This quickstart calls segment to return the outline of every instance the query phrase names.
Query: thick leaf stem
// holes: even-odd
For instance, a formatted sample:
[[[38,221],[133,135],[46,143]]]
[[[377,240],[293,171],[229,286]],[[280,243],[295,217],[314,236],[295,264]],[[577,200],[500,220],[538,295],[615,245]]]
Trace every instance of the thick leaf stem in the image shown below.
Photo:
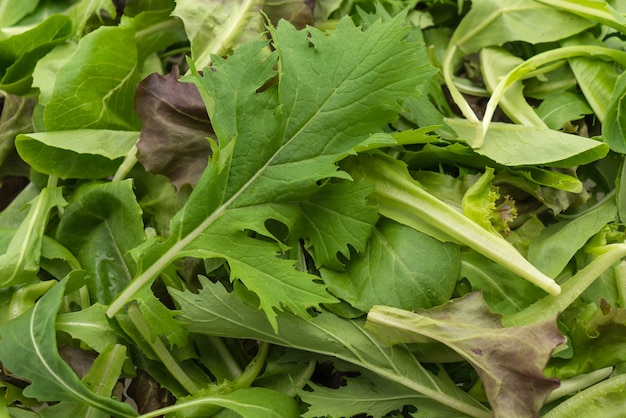
[[[530,324],[554,318],[562,312],[578,298],[600,275],[614,264],[626,256],[626,244],[612,244],[606,246],[607,251],[597,257],[589,264],[566,281],[562,286],[562,290],[561,294],[557,296],[549,295],[545,297],[529,307],[517,313],[503,317],[503,323],[507,326],[513,326]]]
[[[133,305],[128,308],[128,315],[131,320],[141,335],[154,351],[166,368],[181,385],[186,390],[191,394],[197,392],[199,388],[184,371],[178,364],[159,337],[154,338],[152,337],[150,328],[143,317],[137,305]]]
[[[434,236],[454,241],[468,246],[483,255],[553,295],[559,294],[560,288],[556,282],[541,272],[527,260],[506,240],[486,230],[457,211],[424,190],[411,177],[404,163],[382,154],[363,154],[358,157],[357,163],[348,170],[357,178],[364,178],[374,184],[374,191],[370,199],[379,206],[380,213],[396,221],[412,227],[423,232],[435,232]]]
[[[503,97],[507,89],[515,82],[523,78],[530,73],[547,64],[550,64],[564,59],[583,56],[606,58],[613,60],[626,67],[626,53],[611,48],[586,45],[577,45],[575,46],[568,46],[547,51],[536,55],[525,61],[514,68],[501,80],[494,90],[492,95],[487,105],[483,119],[481,129],[477,130],[477,135],[471,145],[474,149],[483,146],[485,136],[498,104]]]

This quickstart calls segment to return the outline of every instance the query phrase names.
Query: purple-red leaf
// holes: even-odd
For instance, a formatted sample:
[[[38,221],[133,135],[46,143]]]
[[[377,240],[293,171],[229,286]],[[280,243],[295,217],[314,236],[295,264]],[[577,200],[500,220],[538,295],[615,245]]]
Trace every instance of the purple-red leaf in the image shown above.
[[[178,72],[175,67],[168,75],[163,76],[155,73],[147,77],[138,85],[135,103],[136,111],[142,122],[140,139],[137,145],[137,158],[149,172],[166,175],[179,190],[185,184],[195,184],[206,167],[210,153],[210,147],[206,137],[215,137],[207,113],[206,108],[195,85],[178,81]]]
[[[566,340],[557,329],[555,320],[524,326],[505,328],[501,325],[500,316],[490,311],[480,292],[474,292],[431,309],[421,309],[414,312],[383,306],[375,306],[368,315],[366,327],[377,334],[390,344],[405,343],[416,343],[436,340],[450,347],[466,359],[476,370],[481,379],[495,416],[520,417],[533,417],[537,416],[547,397],[559,384],[558,379],[544,377],[543,371],[554,349]]]

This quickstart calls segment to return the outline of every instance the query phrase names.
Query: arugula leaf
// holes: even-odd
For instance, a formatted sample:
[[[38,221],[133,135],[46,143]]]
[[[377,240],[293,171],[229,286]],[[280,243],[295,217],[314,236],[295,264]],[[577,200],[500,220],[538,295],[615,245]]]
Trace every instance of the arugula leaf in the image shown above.
[[[203,95],[219,144],[215,144],[212,159],[185,206],[172,220],[170,239],[151,241],[135,253],[142,268],[133,282],[110,306],[108,314],[112,316],[141,288],[175,259],[184,256],[227,259],[233,279],[237,278],[259,296],[261,308],[275,324],[275,310],[284,307],[305,317],[307,307],[335,301],[315,277],[295,270],[292,261],[276,258],[280,245],[248,236],[247,230],[271,237],[264,223],[276,213],[272,205],[305,201],[318,191],[317,181],[332,177],[349,178],[345,172],[338,171],[335,162],[352,153],[354,148],[366,142],[369,135],[397,117],[399,98],[417,94],[416,85],[431,71],[427,65],[416,62],[418,44],[404,42],[408,30],[397,19],[371,24],[366,31],[356,27],[350,19],[343,19],[329,35],[312,28],[300,32],[283,20],[272,33],[275,52],[269,55],[265,52],[266,42],[259,40],[247,43],[227,59],[214,58],[213,66],[193,78]],[[273,67],[279,63],[278,85],[261,88],[277,75]],[[348,55],[342,55],[346,42],[361,46]],[[395,57],[395,61],[388,60],[389,53]]]
[[[30,380],[31,384],[24,390],[24,395],[44,401],[65,401],[81,403],[120,417],[133,417],[138,415],[130,405],[95,393],[82,383],[68,365],[58,355],[55,331],[55,319],[65,290],[70,280],[75,280],[75,276],[81,276],[79,271],[60,282],[44,295],[32,309],[17,318],[6,323],[0,329],[0,359],[4,367],[21,376]]]
[[[119,342],[119,337],[115,329],[109,322],[104,314],[106,310],[106,306],[99,303],[94,304],[80,311],[61,313],[57,316],[55,324],[57,330],[64,332],[72,336],[72,338],[79,340],[94,350],[101,353],[108,347],[113,345]]]
[[[415,391],[464,414],[477,417],[490,416],[484,407],[452,384],[429,373],[412,355],[405,347],[385,347],[376,338],[363,328],[363,321],[343,319],[328,312],[324,312],[314,317],[306,319],[287,313],[283,313],[277,317],[278,333],[276,333],[267,318],[255,308],[245,303],[234,294],[230,294],[219,284],[213,284],[201,277],[202,290],[197,294],[169,289],[180,310],[179,319],[185,323],[188,330],[195,333],[235,338],[252,338],[283,346],[336,357],[374,372],[381,376]]]
[[[559,384],[558,380],[546,378],[543,374],[543,370],[553,350],[565,340],[556,327],[556,320],[522,327],[510,328],[502,327],[499,316],[491,313],[479,292],[474,292],[458,299],[454,299],[443,305],[426,310],[422,308],[412,312],[384,306],[376,306],[369,312],[366,327],[390,344],[420,342],[434,340],[442,342],[455,350],[470,362],[481,378],[495,415],[504,414],[514,416],[537,416],[549,393]]]
[[[35,281],[40,267],[39,262],[44,234],[51,209],[55,207],[63,207],[67,203],[63,197],[61,188],[44,188],[39,196],[30,202],[30,208],[26,217],[10,239],[10,243],[4,254],[0,255],[0,287],[6,287]]]

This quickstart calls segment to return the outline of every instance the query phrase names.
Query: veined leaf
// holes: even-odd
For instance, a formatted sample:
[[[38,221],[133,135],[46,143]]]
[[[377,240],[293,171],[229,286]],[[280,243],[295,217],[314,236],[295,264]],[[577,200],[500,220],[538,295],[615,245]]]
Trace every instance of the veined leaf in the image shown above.
[[[106,306],[99,303],[96,303],[91,306],[80,311],[59,314],[56,319],[56,329],[67,333],[76,339],[81,341],[94,350],[98,352],[103,352],[107,347],[117,343],[119,338],[115,330],[109,323],[105,314]]]
[[[260,297],[261,308],[275,324],[275,310],[286,308],[305,317],[307,307],[335,301],[314,276],[295,270],[292,261],[276,258],[281,246],[272,242],[255,239],[244,231],[252,231],[271,237],[265,225],[266,213],[277,204],[306,201],[319,190],[318,181],[332,177],[349,178],[348,174],[339,170],[335,163],[353,152],[354,148],[365,143],[369,136],[397,117],[400,98],[417,95],[416,87],[431,71],[426,63],[420,65],[416,50],[421,44],[405,42],[409,28],[401,27],[400,17],[384,22],[378,21],[364,30],[355,26],[350,19],[343,19],[335,30],[327,34],[312,28],[300,32],[283,20],[272,35],[276,52],[268,55],[265,51],[267,43],[259,40],[243,44],[228,60],[214,57],[213,66],[194,78],[207,105],[211,121],[219,142],[211,161],[185,206],[172,220],[170,239],[151,242],[134,252],[143,268],[138,276],[110,307],[109,315],[115,314],[136,292],[176,258],[186,256],[227,259],[232,271],[231,278],[240,280]],[[345,53],[346,43],[358,46]],[[278,83],[265,87],[277,75]],[[274,68],[277,63],[281,69],[277,74]]]
[[[24,390],[24,395],[43,401],[67,401],[87,405],[115,416],[127,418],[138,416],[131,406],[116,400],[96,394],[83,384],[69,366],[58,354],[56,341],[55,320],[66,287],[73,276],[68,276],[44,295],[33,308],[17,318],[6,323],[0,329],[0,356],[3,366],[20,376],[30,380],[31,384]]]
[[[102,26],[81,39],[76,50],[68,61],[64,63],[57,75],[54,89],[44,111],[43,120],[47,131],[55,131],[79,129],[110,129],[131,131],[139,129],[139,121],[134,111],[134,97],[136,86],[139,81],[139,69],[137,54],[137,47],[134,40],[135,32],[132,20],[128,20],[119,26]]]
[[[328,312],[324,312],[314,317],[306,319],[284,312],[276,318],[278,325],[278,333],[275,332],[267,318],[255,308],[242,302],[235,294],[228,293],[221,284],[212,284],[207,279],[201,278],[203,289],[197,294],[169,289],[181,310],[180,320],[186,323],[190,332],[224,337],[256,339],[283,346],[335,357],[369,370],[389,380],[414,391],[417,396],[423,395],[458,412],[459,416],[490,417],[490,413],[474,399],[446,380],[441,379],[427,371],[404,346],[386,347],[363,327],[363,321],[343,319]]]
[[[259,12],[264,2],[260,0],[233,0],[229,1],[215,0],[178,0],[172,15],[181,18],[184,23],[186,32],[191,44],[192,58],[198,68],[203,68],[211,63],[211,55],[229,55],[235,47],[255,37],[263,31],[263,18]]]
[[[7,287],[33,281],[39,269],[39,261],[41,254],[42,239],[45,231],[50,210],[57,206],[65,206],[66,202],[63,197],[61,188],[44,188],[39,196],[31,202],[31,206],[27,215],[11,239],[6,252],[0,256],[0,287]]]
[[[390,344],[427,342],[433,340],[442,342],[456,351],[470,362],[481,378],[495,416],[537,416],[548,395],[559,384],[557,380],[544,377],[543,370],[554,349],[565,341],[556,326],[556,319],[549,321],[521,327],[505,328],[500,324],[500,316],[491,313],[479,292],[473,292],[462,298],[454,299],[443,305],[426,310],[422,309],[411,312],[384,306],[375,306],[368,314],[366,328]]]

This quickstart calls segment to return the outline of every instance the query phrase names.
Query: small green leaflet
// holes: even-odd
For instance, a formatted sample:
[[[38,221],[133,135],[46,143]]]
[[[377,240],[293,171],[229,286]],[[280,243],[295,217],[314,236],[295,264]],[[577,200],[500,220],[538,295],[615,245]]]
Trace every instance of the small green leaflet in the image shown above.
[[[227,59],[212,57],[212,67],[190,78],[198,87],[205,102],[218,140],[213,147],[213,157],[183,209],[172,220],[170,237],[166,240],[158,237],[132,252],[142,268],[135,279],[111,305],[107,313],[112,316],[122,308],[144,284],[148,283],[175,259],[184,256],[227,259],[231,271],[231,280],[237,279],[259,296],[261,308],[276,328],[275,310],[287,310],[306,317],[308,307],[335,301],[316,277],[294,269],[295,261],[277,257],[284,249],[284,244],[254,238],[250,232],[273,238],[266,225],[268,219],[293,218],[291,209],[320,191],[319,181],[331,178],[351,179],[335,165],[366,142],[371,134],[378,132],[401,111],[399,99],[418,95],[417,87],[432,71],[428,63],[419,61],[421,44],[404,41],[410,29],[401,25],[401,16],[383,22],[379,20],[363,30],[347,18],[341,20],[334,31],[325,33],[314,28],[299,31],[283,20],[271,31],[275,52],[268,52],[266,40],[254,40],[241,46]],[[290,237],[289,242],[302,238],[312,238],[314,247],[322,248],[315,231],[299,228],[302,237]],[[354,239],[348,235],[342,245],[332,244],[334,250],[343,252]],[[346,44],[356,46],[347,51]]]

